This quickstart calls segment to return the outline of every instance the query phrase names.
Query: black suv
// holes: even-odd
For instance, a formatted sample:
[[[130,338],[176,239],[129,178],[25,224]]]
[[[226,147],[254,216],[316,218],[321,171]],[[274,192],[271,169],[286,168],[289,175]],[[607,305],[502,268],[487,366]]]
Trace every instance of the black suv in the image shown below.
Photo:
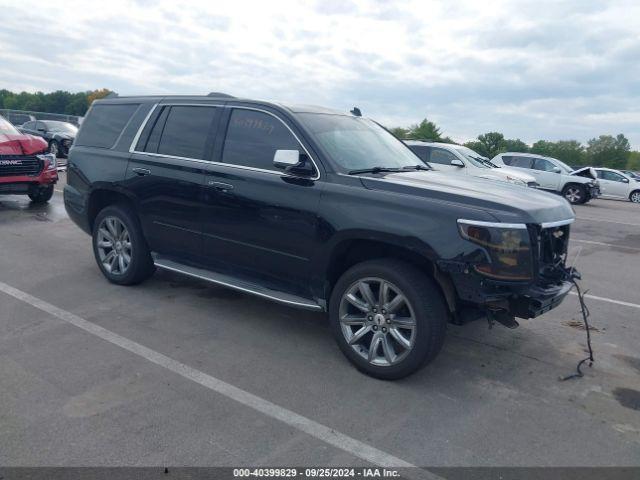
[[[436,356],[442,346],[447,320],[460,324],[482,317],[516,327],[515,317],[533,318],[557,306],[570,290],[564,266],[573,211],[564,199],[545,193],[482,179],[464,178],[432,171],[401,142],[370,119],[316,107],[283,105],[223,96],[198,97],[131,97],[96,101],[90,109],[71,150],[64,199],[69,216],[92,237],[96,262],[107,280],[124,286],[140,282],[152,275],[156,267],[192,276],[296,307],[328,312],[333,332],[342,351],[357,368],[378,378],[393,379],[408,375]]]

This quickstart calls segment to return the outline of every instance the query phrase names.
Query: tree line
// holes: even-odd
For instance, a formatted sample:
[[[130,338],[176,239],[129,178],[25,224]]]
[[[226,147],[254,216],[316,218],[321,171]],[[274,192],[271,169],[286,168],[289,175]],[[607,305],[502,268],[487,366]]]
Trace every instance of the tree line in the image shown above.
[[[509,139],[499,132],[489,132],[480,135],[475,139],[463,144],[478,153],[489,158],[506,151],[535,153],[556,158],[572,166],[600,166],[618,169],[640,170],[640,151],[631,151],[629,141],[623,134],[613,135],[601,135],[597,138],[592,138],[585,145],[575,140],[561,140],[556,142],[541,140],[529,145],[519,139]],[[97,90],[72,93],[60,90],[49,93],[38,92],[34,93],[25,92],[15,93],[5,89],[0,90],[0,109],[10,109],[84,116],[94,99],[104,98],[113,91],[103,88]],[[400,139],[423,139],[440,142],[457,143],[448,136],[444,136],[440,128],[427,118],[418,123],[407,128],[397,127],[389,130]]]
[[[614,135],[604,135],[590,139],[585,145],[575,140],[560,140],[555,142],[544,140],[540,140],[530,145],[519,139],[509,139],[499,132],[489,132],[480,135],[475,139],[467,142],[463,145],[490,159],[501,152],[525,152],[538,154],[556,158],[574,167],[587,166],[607,167],[617,169],[627,169],[640,171],[640,151],[631,151],[629,140],[622,134]],[[457,143],[449,137],[443,135],[441,129],[427,119],[407,128],[397,127],[389,129],[395,136],[401,139],[420,139],[438,142]]]
[[[49,93],[38,92],[34,93],[25,92],[15,93],[5,89],[0,89],[0,109],[9,109],[62,114],[84,116],[93,100],[107,96],[112,91],[103,88],[97,90],[73,93],[60,90]]]

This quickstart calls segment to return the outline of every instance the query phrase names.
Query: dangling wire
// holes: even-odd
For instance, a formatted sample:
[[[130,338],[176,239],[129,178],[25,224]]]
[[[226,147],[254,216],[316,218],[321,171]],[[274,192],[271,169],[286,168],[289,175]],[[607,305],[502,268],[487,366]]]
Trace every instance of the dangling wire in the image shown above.
[[[589,362],[588,366],[592,367],[594,361],[593,348],[592,350],[590,328],[588,321],[590,314],[589,310],[585,303],[584,296],[587,292],[582,292],[576,280],[577,276],[574,269],[570,267],[568,277],[575,287],[577,292],[581,309],[583,319],[587,335],[587,344],[589,353],[588,357],[580,361],[577,366],[577,372],[571,375],[564,377],[560,377],[559,381],[564,381],[576,378],[580,378],[584,376],[581,368],[584,363],[588,361]]]

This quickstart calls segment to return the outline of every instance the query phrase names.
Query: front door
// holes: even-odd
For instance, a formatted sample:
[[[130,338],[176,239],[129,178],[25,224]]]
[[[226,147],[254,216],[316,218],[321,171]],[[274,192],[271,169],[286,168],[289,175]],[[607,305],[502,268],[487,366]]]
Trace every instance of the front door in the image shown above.
[[[557,167],[551,162],[545,159],[539,158],[533,158],[533,168],[530,173],[535,177],[541,188],[551,190],[558,190],[561,175],[553,170]]]
[[[617,198],[622,198],[626,199],[628,197],[629,181],[623,176],[615,172],[604,170],[597,170],[602,196]]]
[[[275,282],[274,289],[282,285],[301,294],[308,293],[309,261],[319,245],[319,227],[317,213],[322,183],[317,180],[319,173],[316,165],[314,173],[306,177],[294,177],[273,165],[275,150],[297,150],[306,155],[306,151],[288,125],[274,113],[246,108],[232,108],[227,112],[228,121],[225,138],[219,142],[216,152],[218,161],[207,166],[203,218],[204,254],[214,269],[226,268],[236,275],[260,276],[263,280]]]
[[[196,105],[160,105],[154,109],[131,156],[127,170],[125,187],[135,195],[145,236],[152,251],[182,261],[197,260],[202,255],[202,238],[200,214],[204,176],[204,166],[212,151],[212,144],[221,109],[214,106]]]

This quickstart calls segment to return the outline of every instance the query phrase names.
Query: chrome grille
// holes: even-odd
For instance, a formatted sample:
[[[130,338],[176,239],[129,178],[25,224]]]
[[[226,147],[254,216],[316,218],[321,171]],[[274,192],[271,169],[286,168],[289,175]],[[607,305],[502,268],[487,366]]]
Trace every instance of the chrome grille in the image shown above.
[[[42,171],[44,162],[40,160],[35,156],[5,155],[0,155],[0,177],[5,176],[36,176]]]

